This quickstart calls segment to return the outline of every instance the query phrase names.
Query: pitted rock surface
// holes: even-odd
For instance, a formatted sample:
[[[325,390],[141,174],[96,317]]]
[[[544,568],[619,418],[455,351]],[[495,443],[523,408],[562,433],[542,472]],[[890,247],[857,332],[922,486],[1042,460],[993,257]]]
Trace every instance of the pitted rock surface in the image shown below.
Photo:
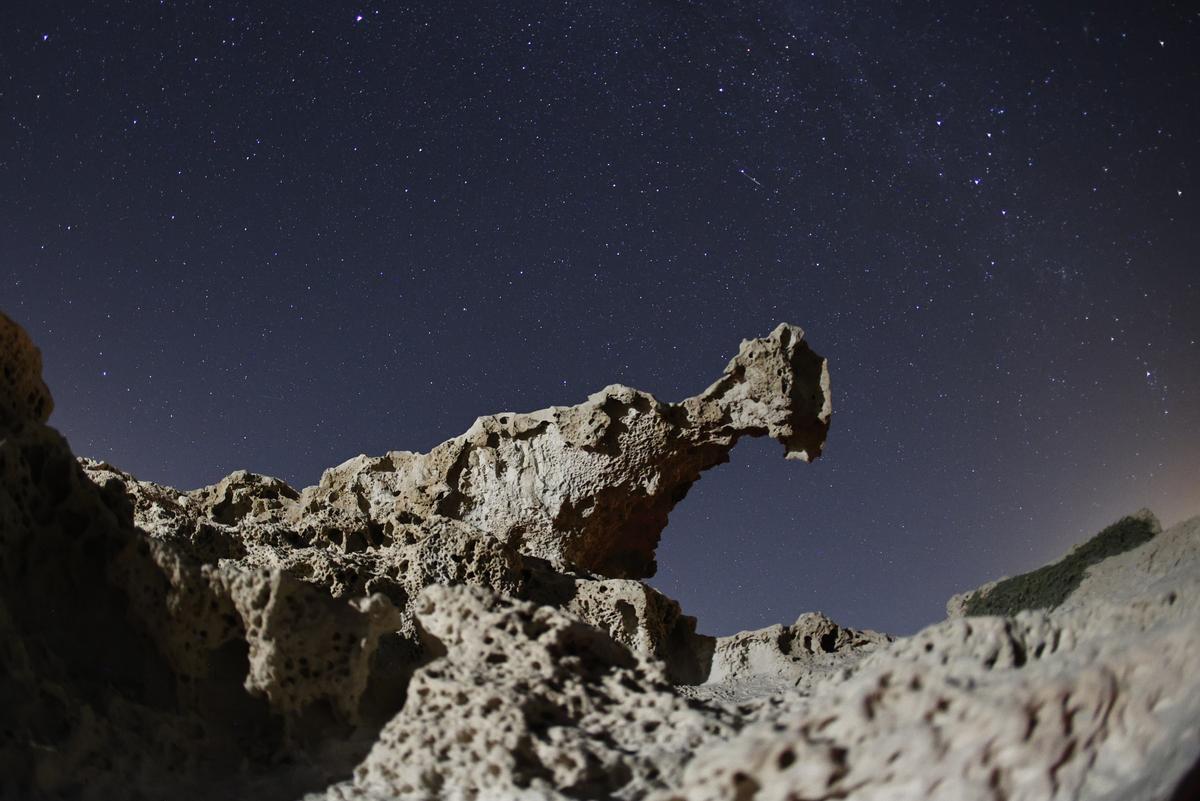
[[[1117,799],[1177,801],[1196,795],[1200,740],[1200,518],[1164,530],[1146,513],[1119,521],[1054,565],[955,597],[949,619],[906,639],[849,629],[815,612],[792,623],[720,638],[704,636],[677,603],[636,579],[654,571],[654,549],[669,512],[703,470],[723,461],[740,436],[774,436],[795,459],[818,456],[829,424],[828,373],[793,326],[744,343],[722,377],[702,394],[673,405],[626,387],[609,387],[578,406],[488,417],[429,453],[355,457],[301,492],[274,478],[239,471],[209,487],[186,492],[137,479],[106,463],[78,459],[46,421],[52,407],[36,348],[9,318],[0,321],[0,799],[224,799],[339,801],[605,798],[655,801],[809,799]]]
[[[785,446],[785,457],[810,461],[820,455],[831,416],[827,363],[809,348],[799,327],[781,325],[765,338],[745,341],[720,378],[702,394],[676,404],[665,404],[645,392],[612,384],[577,406],[551,408],[527,414],[509,413],[480,417],[465,434],[444,442],[426,454],[397,451],[378,457],[360,456],[326,472],[317,486],[304,490],[298,502],[284,505],[277,520],[295,525],[311,520],[357,546],[391,538],[398,526],[446,518],[463,522],[557,568],[620,578],[642,578],[655,573],[654,552],[670,511],[705,470],[727,461],[729,452],[741,436],[771,435]],[[258,520],[273,520],[242,504]]]
[[[652,796],[656,801],[777,800],[795,798],[908,799],[1175,799],[1195,770],[1200,749],[1200,674],[1193,669],[1200,654],[1200,520],[1196,517],[1123,554],[1096,562],[1067,602],[1052,611],[1022,611],[1011,617],[958,617],[874,652],[846,677],[832,676],[806,696],[770,713],[731,740],[712,745],[690,763],[678,788]]]
[[[757,699],[779,693],[800,694],[811,692],[813,686],[837,672],[849,669],[871,652],[892,641],[890,636],[871,631],[860,631],[842,627],[821,613],[805,613],[789,626],[777,625],[713,639],[707,676],[700,685],[683,689],[690,697],[726,704],[753,705]]]
[[[409,687],[409,703],[382,730],[374,748],[356,772],[352,784],[330,790],[330,798],[427,799],[443,792],[450,797],[537,799],[556,797],[637,798],[676,779],[695,747],[735,731],[727,719],[677,696],[658,663],[641,660],[602,632],[559,610],[510,599],[480,588],[436,586],[423,591],[416,605],[421,629],[444,656],[418,671]]]

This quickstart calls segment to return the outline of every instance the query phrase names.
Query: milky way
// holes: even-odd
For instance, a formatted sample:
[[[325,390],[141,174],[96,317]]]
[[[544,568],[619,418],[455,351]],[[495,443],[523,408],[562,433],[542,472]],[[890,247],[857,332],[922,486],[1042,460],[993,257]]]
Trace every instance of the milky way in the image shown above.
[[[1093,11],[1079,4],[656,3],[323,3],[8,4],[0,30],[0,303],[42,346],[59,426],[78,453],[107,459],[144,479],[193,488],[240,467],[312,484],[323,469],[361,452],[430,448],[486,413],[574,403],[608,383],[626,383],[673,401],[702,390],[746,338],[792,321],[831,362],[835,412],[825,457],[811,466],[784,462],[776,443],[746,441],[676,509],[660,550],[658,584],[715,634],[786,620],[816,608],[847,624],[904,633],[937,618],[950,593],[1045,562],[1121,515],[1149,505],[1168,523],[1200,511],[1200,191],[1196,179],[1200,117],[1200,19],[1187,7]]]

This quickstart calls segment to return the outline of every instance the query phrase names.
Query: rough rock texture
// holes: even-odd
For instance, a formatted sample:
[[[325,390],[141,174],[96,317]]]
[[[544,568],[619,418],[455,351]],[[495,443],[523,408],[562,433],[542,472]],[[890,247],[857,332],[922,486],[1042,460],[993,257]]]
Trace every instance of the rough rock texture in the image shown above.
[[[815,798],[892,799],[1163,799],[1188,797],[1174,794],[1200,753],[1200,565],[1200,517],[1173,528],[1137,548],[1095,563],[1071,595],[1053,611],[1022,611],[1011,617],[954,618],[872,653],[849,677],[835,677],[728,741],[712,745],[689,763],[679,788],[655,796],[656,801]]]
[[[0,799],[217,799],[376,801],[387,799],[600,799],[1166,799],[1182,801],[1200,776],[1200,518],[1162,532],[1148,512],[1119,522],[1053,565],[955,597],[951,618],[906,639],[847,629],[814,612],[792,623],[720,638],[703,636],[677,603],[636,579],[654,571],[654,549],[670,510],[702,471],[723,461],[740,436],[771,435],[798,459],[818,456],[830,417],[827,368],[790,325],[744,344],[720,380],[696,397],[671,405],[626,387],[609,387],[579,406],[480,418],[470,430],[426,453],[353,458],[301,492],[274,478],[239,471],[210,487],[185,492],[136,479],[108,464],[76,458],[46,421],[52,407],[35,347],[13,321],[0,317]]]
[[[696,682],[707,675],[703,641],[695,638],[694,620],[682,614],[677,604],[641,583],[620,577],[653,573],[654,551],[670,510],[705,469],[725,461],[740,436],[769,434],[785,444],[785,456],[806,460],[818,457],[831,416],[826,362],[809,349],[799,328],[781,324],[767,338],[745,341],[721,378],[704,392],[679,404],[663,404],[647,393],[612,385],[578,406],[479,418],[467,433],[424,453],[392,452],[380,457],[359,456],[325,472],[319,484],[297,492],[279,479],[238,471],[212,486],[186,492],[139,481],[107,464],[83,460],[85,471],[98,485],[115,480],[131,498],[138,528],[201,563],[281,571],[340,599],[379,593],[390,600],[400,616],[391,650],[412,655],[418,651],[409,602],[425,585],[466,583],[565,607],[628,646],[666,661],[673,679]],[[221,644],[212,633],[220,627],[206,624],[211,648]],[[347,709],[353,699],[330,699]]]
[[[334,789],[332,797],[427,799],[443,792],[452,797],[519,798],[573,797],[596,798],[636,798],[674,778],[695,747],[734,730],[722,717],[676,695],[657,662],[642,661],[600,631],[559,610],[517,601],[478,588],[437,586],[426,589],[418,599],[418,620],[442,658],[418,672],[409,688],[409,703],[383,728],[373,749],[356,772],[352,786]]]
[[[745,342],[723,377],[701,396],[673,405],[624,387],[610,387],[580,406],[487,418],[430,453],[359,457],[327,472],[319,485],[299,492],[276,479],[239,471],[212,486],[186,492],[138,480],[105,463],[74,459],[65,441],[45,424],[53,404],[40,376],[40,355],[23,331],[6,317],[0,319],[0,478],[0,629],[5,680],[0,688],[0,797],[206,797],[252,793],[265,798],[291,798],[349,775],[387,721],[404,706],[412,673],[431,658],[430,637],[417,629],[412,605],[426,586],[466,585],[560,609],[622,653],[655,663],[664,680],[700,682],[708,673],[711,650],[675,602],[625,575],[652,572],[654,547],[670,509],[702,471],[722,461],[740,436],[770,434],[784,443],[787,456],[817,456],[829,421],[828,373],[795,327],[781,326],[767,338]]]
[[[708,673],[703,683],[684,691],[692,697],[725,703],[743,703],[774,694],[788,692],[803,694],[811,692],[813,686],[837,672],[848,669],[874,650],[892,640],[890,636],[871,631],[859,631],[841,627],[821,613],[805,613],[791,626],[778,625],[715,639]]]
[[[701,394],[677,404],[665,404],[646,393],[615,384],[574,407],[555,407],[527,414],[499,414],[479,418],[465,434],[443,443],[424,455],[399,450],[378,458],[360,456],[326,472],[317,486],[304,490],[298,502],[280,513],[281,521],[322,525],[348,541],[350,549],[390,539],[398,526],[441,518],[455,519],[487,533],[525,554],[549,561],[556,566],[624,578],[641,578],[655,573],[654,552],[669,512],[704,470],[727,461],[729,452],[741,436],[770,435],[784,444],[786,457],[808,460],[819,456],[831,417],[827,362],[810,350],[798,328],[781,324],[766,338],[746,341],[718,381]],[[231,497],[224,501],[230,515],[249,507]],[[227,498],[218,485],[213,496]]]

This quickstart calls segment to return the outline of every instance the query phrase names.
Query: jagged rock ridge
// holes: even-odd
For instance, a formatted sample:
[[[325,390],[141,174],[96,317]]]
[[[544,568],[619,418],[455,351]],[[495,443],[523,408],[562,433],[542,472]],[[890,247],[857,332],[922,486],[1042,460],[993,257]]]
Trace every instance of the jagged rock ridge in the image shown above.
[[[718,639],[700,635],[678,604],[637,580],[654,570],[654,551],[669,511],[704,470],[721,463],[740,436],[772,435],[792,458],[818,457],[830,420],[828,370],[791,325],[744,344],[721,378],[702,394],[674,405],[625,387],[608,387],[578,406],[490,416],[427,454],[401,452],[351,459],[302,492],[270,477],[238,472],[210,487],[185,493],[136,479],[107,464],[74,459],[65,441],[45,424],[53,404],[40,376],[40,357],[21,329],[0,314],[0,798],[525,799],[1046,798],[1182,799],[1200,746],[1198,656],[1200,519],[1160,532],[1152,518],[1121,524],[1121,549],[1107,536],[1041,578],[959,596],[956,613],[979,611],[982,600],[1021,603],[1003,616],[955,617],[903,640],[847,629],[814,612],[793,623]]]

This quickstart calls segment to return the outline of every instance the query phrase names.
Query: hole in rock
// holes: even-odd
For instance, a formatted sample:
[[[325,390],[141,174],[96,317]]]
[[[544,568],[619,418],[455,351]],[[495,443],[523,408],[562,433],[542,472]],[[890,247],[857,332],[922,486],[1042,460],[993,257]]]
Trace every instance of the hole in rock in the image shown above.
[[[930,612],[929,621],[897,622],[892,589],[903,582],[897,576],[890,545],[873,515],[875,504],[839,485],[833,461],[845,459],[842,453],[808,463],[785,461],[780,443],[764,438],[743,438],[730,454],[731,461],[703,473],[680,504],[674,508],[657,550],[658,573],[648,583],[680,603],[685,613],[696,617],[699,633],[723,636],[780,623],[789,624],[805,612],[822,611],[840,625],[903,633],[938,618]]]

